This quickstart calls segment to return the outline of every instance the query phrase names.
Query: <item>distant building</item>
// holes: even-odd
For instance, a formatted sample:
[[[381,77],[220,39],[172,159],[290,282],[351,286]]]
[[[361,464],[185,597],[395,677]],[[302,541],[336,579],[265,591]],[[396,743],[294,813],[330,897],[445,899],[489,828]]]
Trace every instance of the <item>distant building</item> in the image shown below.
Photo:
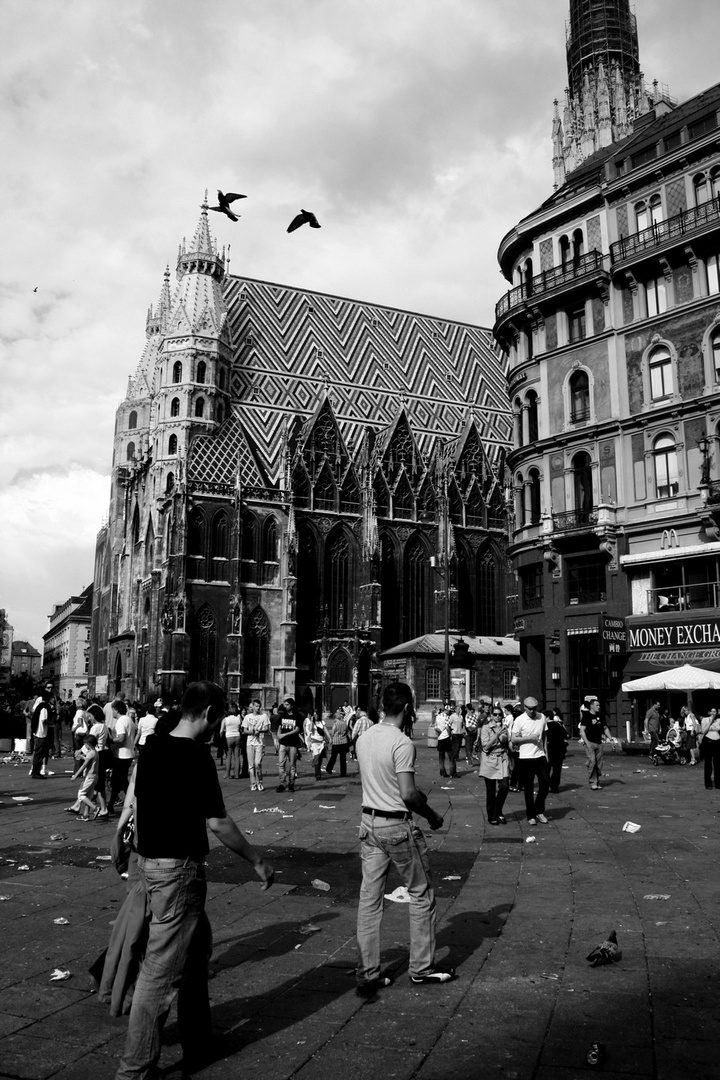
[[[27,641],[14,641],[12,646],[11,673],[13,678],[28,676],[34,683],[40,679],[42,658],[39,651]]]
[[[44,644],[42,674],[43,679],[53,682],[58,698],[63,701],[76,699],[82,690],[87,690],[88,684],[93,588],[92,583],[81,594],[69,597],[63,604],[56,605],[50,617],[50,630],[43,636]]]
[[[12,659],[13,627],[8,623],[6,609],[0,609],[0,685],[7,684],[10,680]]]
[[[179,695],[190,678],[220,680],[236,702],[258,696],[267,704],[290,692],[303,707],[333,707],[345,700],[365,706],[377,702],[383,674],[376,652],[437,628],[436,601],[446,582],[430,563],[441,542],[439,524],[445,505],[454,531],[449,584],[460,625],[471,632],[504,635],[511,619],[506,548],[504,457],[510,433],[502,364],[489,331],[477,326],[229,274],[210,232],[205,203],[193,241],[181,246],[173,294],[167,269],[159,304],[148,313],[145,351],[117,412],[109,516],[97,539],[93,623],[92,688],[141,698]]]
[[[501,242],[498,261],[512,287],[496,306],[495,337],[509,355],[508,387],[514,418],[514,447],[508,458],[514,490],[514,525],[509,553],[520,583],[515,631],[520,645],[520,690],[560,706],[576,719],[582,696],[593,691],[607,704],[612,725],[621,733],[633,718],[631,698],[619,692],[622,680],[686,662],[720,671],[720,479],[720,351],[720,83],[679,105],[658,90],[638,103],[635,27],[626,0],[573,0],[568,55],[574,102],[573,155],[565,155],[555,194],[511,229]],[[608,95],[600,89],[609,72],[615,89],[611,136],[592,143],[587,134],[607,121]],[[556,167],[569,135],[566,122],[555,130]],[[622,39],[624,62],[610,61],[617,35]],[[699,710],[714,703],[699,693],[694,701]],[[634,100],[633,117],[617,104]]]

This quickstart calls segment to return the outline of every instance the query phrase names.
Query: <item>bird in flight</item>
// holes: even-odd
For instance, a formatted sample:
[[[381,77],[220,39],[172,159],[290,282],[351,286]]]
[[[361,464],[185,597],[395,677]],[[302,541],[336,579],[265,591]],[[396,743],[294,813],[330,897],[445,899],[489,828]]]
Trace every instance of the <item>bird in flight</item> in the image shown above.
[[[311,228],[319,228],[321,227],[316,217],[312,212],[302,209],[300,214],[297,215],[291,222],[287,229],[288,233],[292,232],[299,228],[305,224],[309,224]]]
[[[36,286],[33,290],[34,294],[35,293],[38,291],[38,287]]]
[[[217,193],[219,205],[210,207],[208,209],[218,212],[223,213],[233,221],[238,221],[239,217],[231,210],[230,205],[233,201],[248,197],[242,194],[232,193],[223,194],[219,188]]]

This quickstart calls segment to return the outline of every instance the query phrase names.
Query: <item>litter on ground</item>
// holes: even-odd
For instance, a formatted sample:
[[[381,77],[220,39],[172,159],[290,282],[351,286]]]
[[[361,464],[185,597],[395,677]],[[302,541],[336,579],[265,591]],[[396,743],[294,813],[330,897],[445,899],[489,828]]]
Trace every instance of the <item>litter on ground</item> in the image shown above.
[[[311,883],[312,886],[320,891],[326,892],[330,892],[330,885],[327,883],[319,879],[313,879]]]
[[[54,925],[69,925],[69,920],[64,917],[60,917],[53,920]]]
[[[623,826],[622,830],[630,833],[634,833],[638,832],[642,827],[638,824],[634,823],[630,821],[626,821]]]
[[[391,894],[385,894],[385,899],[398,903],[410,903],[410,897],[407,888],[403,886],[398,886]]]
[[[71,976],[71,972],[68,970],[64,970],[56,968],[51,975],[49,981],[61,981],[69,979]]]

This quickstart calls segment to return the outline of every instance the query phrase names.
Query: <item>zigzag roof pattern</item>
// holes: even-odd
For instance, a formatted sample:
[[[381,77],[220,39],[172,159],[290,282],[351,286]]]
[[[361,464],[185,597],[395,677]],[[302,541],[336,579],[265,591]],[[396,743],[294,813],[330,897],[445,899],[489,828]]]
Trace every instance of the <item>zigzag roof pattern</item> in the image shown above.
[[[249,278],[233,276],[226,279],[225,297],[234,350],[231,391],[236,408],[241,407],[245,427],[265,453],[269,476],[280,478],[283,431],[288,416],[311,415],[324,393],[328,393],[346,445],[354,453],[367,426],[379,432],[395,419],[401,405],[406,405],[420,452],[428,458],[436,440],[456,438],[465,426],[469,412],[476,415],[490,461],[497,461],[510,440],[510,420],[506,397],[504,366],[488,329],[375,304]]]

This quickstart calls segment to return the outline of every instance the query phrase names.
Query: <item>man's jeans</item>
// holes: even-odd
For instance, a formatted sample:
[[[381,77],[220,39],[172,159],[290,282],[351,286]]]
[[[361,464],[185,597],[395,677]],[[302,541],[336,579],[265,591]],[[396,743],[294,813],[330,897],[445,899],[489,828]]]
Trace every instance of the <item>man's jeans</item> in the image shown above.
[[[427,848],[423,835],[411,820],[390,819],[363,813],[360,831],[362,867],[362,879],[357,919],[358,965],[356,970],[358,985],[376,979],[380,976],[380,930],[383,914],[384,895],[391,863],[395,866],[410,897],[410,955],[409,972],[411,976],[424,976],[434,968],[436,915],[435,900],[430,873]]]
[[[602,768],[604,753],[602,744],[587,743],[585,748],[588,773],[588,779],[591,784],[599,782],[602,774]]]
[[[178,1026],[185,1060],[189,1066],[207,1051],[210,1035],[210,1015],[207,980],[207,965],[211,950],[211,931],[204,908],[207,889],[203,864],[188,860],[143,858],[138,858],[138,873],[148,897],[151,914],[148,943],[133,996],[125,1049],[115,1080],[141,1080],[153,1076],[161,1051],[161,1033],[174,998],[178,994]]]
[[[46,767],[52,743],[50,734],[43,737],[34,736],[32,767],[32,776],[36,777],[41,775],[41,768]]]
[[[251,784],[255,785],[262,781],[263,777],[262,768],[262,762],[264,754],[264,743],[254,744],[248,740],[247,747],[248,764]]]
[[[279,782],[283,785],[287,783],[293,786],[296,779],[296,764],[298,748],[295,746],[288,746],[280,742],[278,749],[278,762]]]
[[[543,756],[534,758],[520,758],[518,764],[519,780],[524,792],[527,818],[536,818],[538,814],[545,812],[545,802],[550,786],[550,773],[547,758]],[[537,796],[534,792],[534,786],[535,776],[538,780]]]

